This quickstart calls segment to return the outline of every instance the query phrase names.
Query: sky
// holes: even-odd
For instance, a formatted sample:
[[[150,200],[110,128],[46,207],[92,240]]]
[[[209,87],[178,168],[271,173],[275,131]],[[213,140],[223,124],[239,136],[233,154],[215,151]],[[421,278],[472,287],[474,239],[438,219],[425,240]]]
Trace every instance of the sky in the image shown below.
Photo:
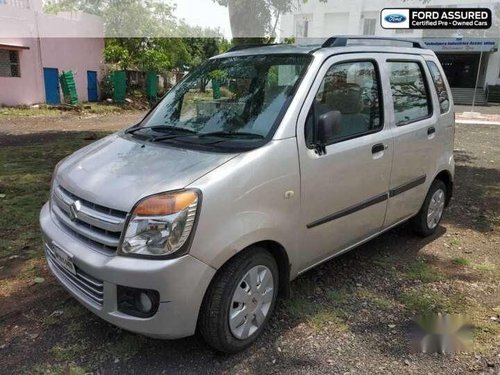
[[[176,3],[177,7],[175,14],[178,18],[183,19],[190,25],[215,28],[219,28],[220,30],[227,39],[231,39],[231,34],[228,11],[226,7],[222,7],[212,0],[175,0],[171,2]]]

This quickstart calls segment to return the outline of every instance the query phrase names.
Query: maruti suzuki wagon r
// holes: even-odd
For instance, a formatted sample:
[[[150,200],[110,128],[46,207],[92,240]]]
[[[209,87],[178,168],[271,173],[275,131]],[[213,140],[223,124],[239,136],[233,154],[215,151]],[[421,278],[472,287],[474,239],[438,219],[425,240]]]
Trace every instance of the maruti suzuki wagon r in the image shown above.
[[[261,334],[273,311],[278,295],[288,295],[290,281],[306,271],[373,238],[408,219],[418,234],[425,236],[433,234],[451,197],[454,177],[454,110],[450,89],[437,57],[419,41],[358,37],[332,37],[321,46],[272,45],[257,47],[240,47],[208,60],[177,84],[139,124],[106,137],[78,151],[59,163],[54,172],[50,198],[41,211],[40,220],[49,268],[57,279],[73,296],[96,315],[124,329],[157,338],[179,338],[199,332],[209,344],[220,351],[236,352],[250,345]]]

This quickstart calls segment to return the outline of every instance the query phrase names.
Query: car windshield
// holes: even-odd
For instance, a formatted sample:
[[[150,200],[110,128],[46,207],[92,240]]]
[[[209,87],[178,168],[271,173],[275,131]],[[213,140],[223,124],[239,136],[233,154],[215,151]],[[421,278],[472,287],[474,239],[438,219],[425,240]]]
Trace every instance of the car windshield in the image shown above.
[[[257,147],[272,135],[279,120],[286,109],[297,85],[311,59],[310,55],[255,55],[212,59],[208,61],[193,72],[170,91],[154,110],[144,120],[141,127],[134,129],[134,133],[150,137],[156,141],[179,142],[183,144],[195,144],[225,146],[236,143],[248,147]]]

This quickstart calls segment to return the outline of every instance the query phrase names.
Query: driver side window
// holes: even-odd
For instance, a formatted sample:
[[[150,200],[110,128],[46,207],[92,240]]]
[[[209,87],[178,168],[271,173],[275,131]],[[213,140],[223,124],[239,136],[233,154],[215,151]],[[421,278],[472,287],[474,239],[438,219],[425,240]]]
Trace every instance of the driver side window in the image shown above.
[[[375,63],[370,61],[354,61],[334,65],[327,71],[316,96],[306,121],[305,134],[308,145],[312,145],[315,141],[314,133],[316,124],[320,116],[330,111],[337,111],[341,114],[340,127],[328,141],[327,145],[371,133],[381,130],[383,125],[382,118],[381,90]]]

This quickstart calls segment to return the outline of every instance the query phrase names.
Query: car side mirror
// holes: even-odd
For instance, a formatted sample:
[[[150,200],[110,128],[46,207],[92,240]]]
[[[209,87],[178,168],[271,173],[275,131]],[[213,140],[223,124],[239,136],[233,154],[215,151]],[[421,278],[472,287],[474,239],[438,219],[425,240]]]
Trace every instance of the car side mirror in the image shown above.
[[[323,114],[319,117],[317,125],[317,136],[316,138],[318,146],[322,147],[320,154],[325,152],[324,147],[327,142],[333,138],[341,133],[341,120],[342,116],[340,111],[330,111]]]

